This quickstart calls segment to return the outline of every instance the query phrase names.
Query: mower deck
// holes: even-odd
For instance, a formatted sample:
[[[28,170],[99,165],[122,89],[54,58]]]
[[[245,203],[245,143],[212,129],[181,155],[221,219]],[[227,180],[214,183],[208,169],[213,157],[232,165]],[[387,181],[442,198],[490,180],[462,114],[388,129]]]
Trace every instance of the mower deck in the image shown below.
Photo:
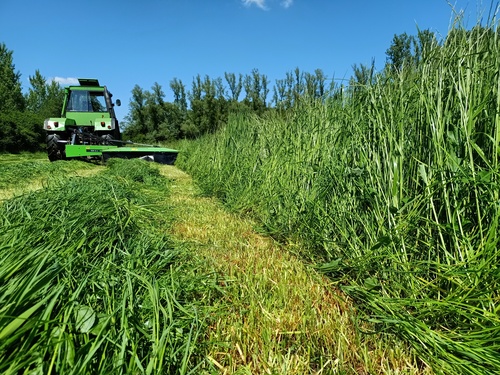
[[[67,158],[86,157],[101,157],[104,162],[111,158],[123,158],[127,159],[136,158],[142,158],[149,161],[153,161],[162,164],[166,164],[173,165],[176,159],[178,152],[177,150],[161,147],[120,147],[112,145],[66,145],[65,150]]]

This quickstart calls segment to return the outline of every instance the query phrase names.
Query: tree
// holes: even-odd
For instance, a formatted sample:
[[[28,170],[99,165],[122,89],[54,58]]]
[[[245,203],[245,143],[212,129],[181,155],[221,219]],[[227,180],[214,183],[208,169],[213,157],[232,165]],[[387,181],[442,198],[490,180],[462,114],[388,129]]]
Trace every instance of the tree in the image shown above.
[[[267,76],[263,75],[259,73],[258,69],[253,69],[251,75],[246,75],[243,82],[246,94],[244,101],[251,109],[257,113],[261,114],[265,110],[267,103],[267,96],[269,91],[267,86],[268,82]]]
[[[240,95],[242,90],[243,85],[242,84],[242,74],[239,74],[238,79],[236,79],[236,75],[233,73],[225,73],[225,77],[227,84],[228,82],[229,89],[231,93],[230,100],[234,102],[238,101]]]
[[[367,97],[367,89],[374,81],[375,64],[375,60],[373,58],[371,66],[360,64],[359,67],[355,64],[352,66],[354,75],[351,78],[349,84],[354,99],[352,103],[359,104],[364,102]]]
[[[316,69],[315,72],[317,87],[317,97],[322,98],[324,97],[325,91],[325,83],[327,78],[324,74],[324,72],[320,69]]]
[[[20,79],[21,75],[19,72],[15,72],[15,66],[13,63],[13,52],[7,49],[6,44],[2,43],[0,45],[0,112],[19,110],[23,110],[25,105],[21,87]]]
[[[147,138],[154,138],[154,133],[158,131],[160,123],[164,122],[163,121],[164,115],[163,107],[165,95],[161,86],[156,82],[152,85],[151,92],[146,91],[144,92],[145,98],[145,110],[146,116],[145,120],[146,134]],[[149,140],[153,141],[154,139]]]
[[[45,135],[41,124],[41,120],[39,115],[30,112],[14,111],[9,111],[5,112],[0,112],[0,152],[4,152],[17,153],[23,151],[38,151],[42,149]]]
[[[358,86],[367,86],[372,83],[374,77],[375,63],[373,59],[371,66],[360,64],[359,68],[355,63],[353,66],[354,77],[351,78],[351,84]]]
[[[394,35],[391,45],[386,51],[387,63],[392,71],[401,71],[401,70],[405,64],[413,64],[414,60],[414,55],[412,49],[415,45],[415,38],[404,33],[399,35]]]
[[[129,114],[125,117],[126,126],[123,135],[128,138],[133,139],[137,141],[144,141],[144,138],[147,132],[147,129],[145,121],[146,119],[146,93],[139,85],[135,85],[131,92],[132,97],[129,103]]]
[[[185,87],[181,80],[174,78],[170,83],[170,88],[172,89],[174,97],[174,103],[178,106],[181,111],[186,112],[187,110],[187,103],[186,96]]]
[[[273,98],[276,108],[283,109],[288,109],[292,107],[293,103],[293,76],[289,71],[286,75],[286,78],[282,79],[277,79],[274,88],[274,93]]]
[[[417,62],[419,62],[428,57],[435,48],[440,47],[436,37],[435,33],[427,29],[425,30],[419,30],[417,36],[415,48],[415,58]]]
[[[167,141],[171,140],[178,139],[181,133],[181,127],[185,119],[185,113],[175,103],[171,103],[165,102],[163,105],[163,116],[162,121],[159,125],[157,135],[155,141]]]
[[[36,70],[34,76],[30,76],[29,79],[31,86],[25,98],[26,104],[26,109],[31,112],[39,115],[44,118],[59,116],[61,112],[64,98],[64,91],[57,82],[53,81],[49,84],[41,74],[39,70]]]

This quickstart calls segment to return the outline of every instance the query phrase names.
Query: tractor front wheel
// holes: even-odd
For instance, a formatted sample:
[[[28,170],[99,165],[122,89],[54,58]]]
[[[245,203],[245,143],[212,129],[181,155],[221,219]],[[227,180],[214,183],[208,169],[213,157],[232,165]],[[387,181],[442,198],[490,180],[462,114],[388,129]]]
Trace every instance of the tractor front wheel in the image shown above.
[[[64,146],[58,143],[59,139],[60,141],[60,136],[57,134],[49,134],[46,141],[48,157],[51,162],[59,160],[63,160],[66,159],[64,150]]]

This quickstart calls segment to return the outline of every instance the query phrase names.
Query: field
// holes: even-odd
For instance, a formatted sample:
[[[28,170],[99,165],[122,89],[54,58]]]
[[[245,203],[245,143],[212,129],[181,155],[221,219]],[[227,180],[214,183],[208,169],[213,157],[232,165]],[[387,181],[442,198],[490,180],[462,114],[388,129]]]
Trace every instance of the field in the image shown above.
[[[498,248],[500,208],[500,34],[496,27],[477,26],[470,30],[454,28],[442,44],[428,42],[416,61],[407,61],[344,87],[335,87],[324,97],[297,96],[289,108],[271,108],[259,115],[235,110],[218,131],[175,145],[181,151],[175,167],[150,164],[140,160],[112,160],[104,166],[76,161],[48,163],[42,155],[1,155],[0,164],[0,373],[324,374],[500,374],[500,273]]]
[[[287,374],[426,373],[430,371],[405,344],[386,335],[365,335],[360,328],[369,329],[369,325],[358,321],[357,313],[348,297],[332,286],[329,280],[302,262],[296,255],[299,247],[291,244],[286,247],[254,231],[257,223],[226,211],[218,200],[202,196],[188,175],[173,166],[158,166],[138,160],[116,160],[103,166],[76,161],[49,163],[38,155],[18,157],[6,155],[1,157],[0,254],[0,372],[5,373],[194,373]]]

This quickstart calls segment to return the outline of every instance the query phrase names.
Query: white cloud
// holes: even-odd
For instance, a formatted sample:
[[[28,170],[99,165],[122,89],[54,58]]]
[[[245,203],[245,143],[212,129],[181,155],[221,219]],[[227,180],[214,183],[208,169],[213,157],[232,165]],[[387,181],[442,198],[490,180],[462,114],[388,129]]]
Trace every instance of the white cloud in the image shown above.
[[[242,0],[243,4],[248,7],[252,5],[255,5],[260,8],[264,10],[267,10],[266,0]]]
[[[54,81],[62,85],[76,85],[80,82],[78,82],[78,78],[70,77],[52,77],[54,78],[49,78],[49,81]]]
[[[249,7],[253,5],[254,5],[264,10],[269,10],[268,1],[274,1],[272,0],[242,0],[242,2],[245,6]],[[293,4],[293,0],[280,0],[280,5],[286,9],[292,6]]]

